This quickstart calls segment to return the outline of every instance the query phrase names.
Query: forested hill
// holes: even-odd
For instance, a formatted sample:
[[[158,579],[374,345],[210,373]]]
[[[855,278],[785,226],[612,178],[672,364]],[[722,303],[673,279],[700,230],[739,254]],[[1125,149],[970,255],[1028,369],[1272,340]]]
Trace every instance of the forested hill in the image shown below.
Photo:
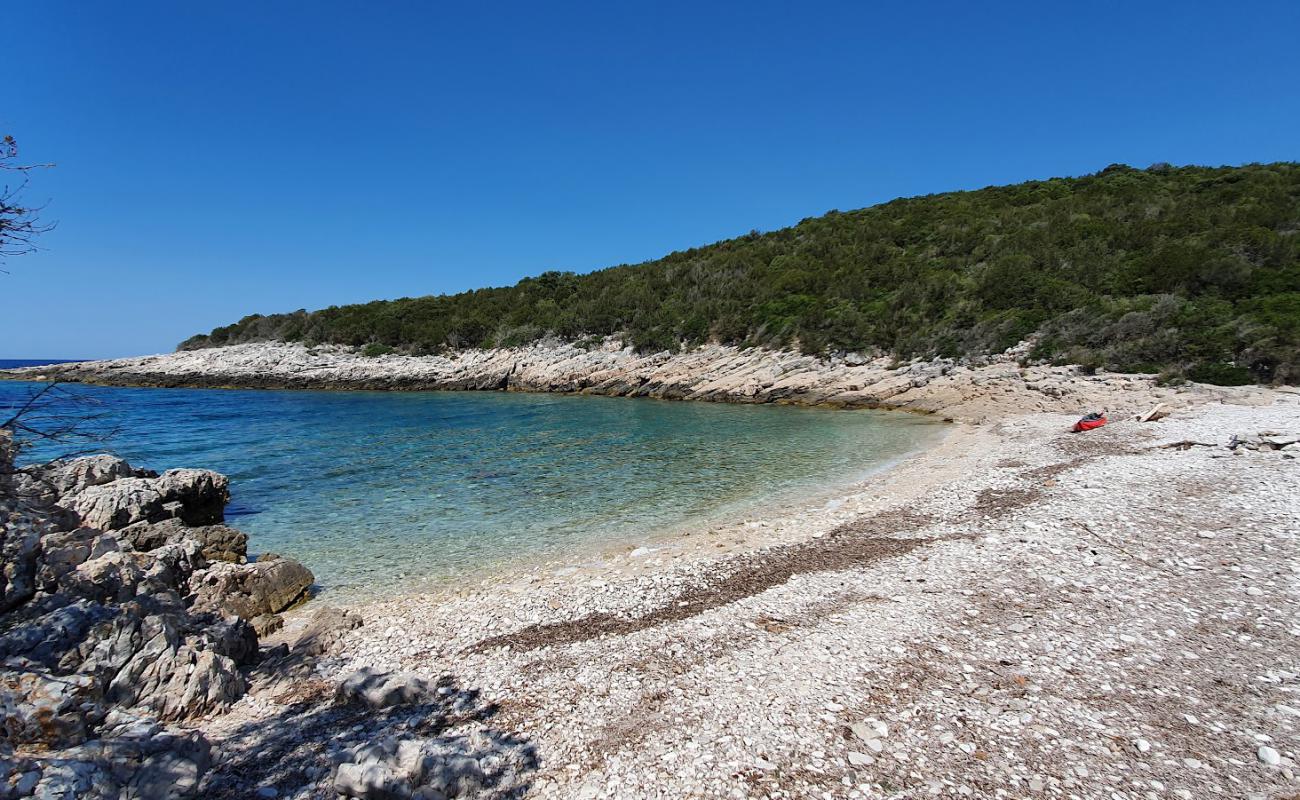
[[[1001,351],[1034,332],[1041,335],[1034,357],[1127,371],[1160,371],[1218,384],[1250,381],[1300,383],[1300,163],[1219,168],[1154,166],[1144,171],[1116,164],[1092,175],[904,199],[850,212],[832,212],[771,233],[755,233],[636,265],[621,265],[585,275],[552,271],[507,287],[246,318],[181,343],[182,350],[267,339],[369,346],[366,352],[435,352],[443,349],[518,345],[551,333],[569,339],[620,333],[640,349],[677,349],[706,341],[802,349],[806,352],[882,351],[902,357],[977,354]]]

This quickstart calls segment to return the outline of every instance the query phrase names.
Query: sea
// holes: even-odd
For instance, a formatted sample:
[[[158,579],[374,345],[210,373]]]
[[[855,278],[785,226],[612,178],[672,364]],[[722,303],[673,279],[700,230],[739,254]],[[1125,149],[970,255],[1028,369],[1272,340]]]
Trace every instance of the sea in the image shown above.
[[[480,579],[496,570],[554,561],[577,563],[615,547],[650,547],[670,534],[829,495],[936,441],[942,425],[904,413],[518,393],[217,390],[115,388],[62,384],[43,398],[35,425],[51,429],[76,423],[80,438],[30,442],[19,459],[28,464],[83,452],[111,452],[147,468],[200,467],[220,471],[232,479],[227,521],[250,535],[250,553],[274,552],[300,559],[315,572],[321,596],[345,604]],[[42,388],[39,383],[0,381],[0,420]]]

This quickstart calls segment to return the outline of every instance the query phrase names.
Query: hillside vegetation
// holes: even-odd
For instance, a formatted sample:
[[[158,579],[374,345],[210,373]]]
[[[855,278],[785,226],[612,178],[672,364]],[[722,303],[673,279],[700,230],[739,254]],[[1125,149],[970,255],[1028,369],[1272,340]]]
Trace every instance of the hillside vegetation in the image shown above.
[[[552,271],[507,287],[246,318],[181,343],[184,349],[266,340],[367,345],[371,354],[396,350],[422,354],[454,348],[519,345],[550,334],[572,340],[618,333],[642,350],[675,349],[708,341],[800,349],[811,354],[841,351],[886,352],[900,357],[976,355],[1001,351],[1032,334],[1040,335],[1032,357],[1118,370],[1156,372],[1213,383],[1300,382],[1300,163],[1221,168],[1154,166],[1143,171],[1116,164],[1094,175],[903,199],[851,212],[832,212],[771,233],[755,233],[635,265],[622,265],[584,275]]]

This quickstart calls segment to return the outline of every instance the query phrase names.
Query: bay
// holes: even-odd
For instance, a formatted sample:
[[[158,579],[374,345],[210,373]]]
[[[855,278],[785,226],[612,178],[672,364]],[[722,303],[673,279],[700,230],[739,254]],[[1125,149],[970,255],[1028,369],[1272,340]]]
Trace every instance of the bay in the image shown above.
[[[299,559],[314,571],[323,594],[344,602],[468,580],[505,566],[551,559],[581,559],[608,546],[644,543],[670,531],[830,493],[935,440],[941,425],[903,413],[659,401],[644,399],[481,392],[364,392],[147,389],[63,385],[48,413],[96,417],[87,424],[97,439],[78,448],[113,452],[147,468],[200,467],[226,473],[233,483],[227,521],[250,535],[250,553],[276,552]],[[0,380],[0,409],[14,408],[41,385]],[[39,443],[22,454],[27,463],[66,453],[68,443]]]

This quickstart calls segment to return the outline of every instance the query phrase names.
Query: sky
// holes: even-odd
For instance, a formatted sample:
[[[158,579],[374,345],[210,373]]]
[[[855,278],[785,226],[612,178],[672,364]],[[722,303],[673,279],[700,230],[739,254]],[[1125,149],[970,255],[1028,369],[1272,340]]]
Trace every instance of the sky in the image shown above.
[[[1300,159],[1300,4],[1292,2],[998,3],[508,3],[353,2],[95,3],[31,0],[8,5],[0,32],[0,131],[17,137],[23,162],[56,164],[33,173],[25,197],[56,225],[33,254],[9,259],[0,278],[0,358],[89,358],[167,352],[183,339],[243,316],[505,284],[548,269],[584,271],[654,258],[669,252],[899,197],[1097,171],[1111,163],[1233,164]]]

